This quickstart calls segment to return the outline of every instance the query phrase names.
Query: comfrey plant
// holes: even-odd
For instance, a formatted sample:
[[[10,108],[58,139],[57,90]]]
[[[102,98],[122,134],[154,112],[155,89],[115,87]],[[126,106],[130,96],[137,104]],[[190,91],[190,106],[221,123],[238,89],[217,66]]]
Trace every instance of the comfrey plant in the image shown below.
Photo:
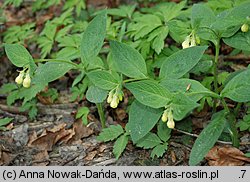
[[[221,41],[232,47],[243,50],[250,50],[249,45],[250,34],[248,30],[250,11],[250,3],[246,3],[222,12],[217,15],[206,5],[197,4],[192,7],[190,22],[183,22],[191,25],[190,30],[182,44],[183,49],[165,57],[160,67],[159,76],[153,76],[149,74],[146,62],[142,55],[136,50],[127,44],[120,41],[109,40],[110,50],[104,62],[98,55],[102,47],[106,34],[106,25],[107,19],[106,10],[99,13],[89,24],[81,39],[80,50],[81,63],[77,64],[73,61],[58,59],[50,59],[34,60],[23,46],[16,44],[6,44],[5,49],[8,57],[14,65],[23,69],[15,81],[19,84],[23,83],[23,88],[17,88],[16,92],[12,98],[24,98],[24,103],[31,99],[50,82],[59,78],[71,69],[81,70],[81,76],[76,81],[83,80],[87,87],[86,97],[89,101],[96,104],[102,125],[104,129],[97,138],[101,141],[115,141],[113,152],[118,159],[130,139],[138,147],[152,149],[151,157],[160,157],[167,151],[171,130],[175,127],[175,123],[184,119],[196,108],[200,105],[199,101],[205,97],[213,98],[213,114],[210,123],[200,134],[193,147],[190,157],[190,165],[197,165],[219,138],[224,129],[231,135],[233,145],[238,146],[239,142],[236,124],[236,116],[227,105],[227,99],[242,103],[250,101],[250,85],[248,77],[250,77],[250,68],[232,73],[228,77],[224,85],[218,85],[218,62]],[[108,102],[112,108],[118,107],[124,96],[123,92],[124,88],[128,90],[133,94],[134,100],[129,109],[129,119],[125,128],[115,124],[105,129],[105,118],[103,110],[103,103]],[[209,45],[215,49],[215,53],[212,70],[213,78],[213,89],[209,90],[198,81],[189,78],[189,72],[199,63]],[[224,108],[217,112],[219,104]],[[156,133],[151,131],[156,126]],[[40,62],[37,66],[34,62]]]

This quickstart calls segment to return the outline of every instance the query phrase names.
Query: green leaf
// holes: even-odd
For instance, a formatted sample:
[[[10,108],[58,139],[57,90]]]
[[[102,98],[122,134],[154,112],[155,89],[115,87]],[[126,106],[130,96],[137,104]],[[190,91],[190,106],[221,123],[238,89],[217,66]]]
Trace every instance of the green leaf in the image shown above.
[[[10,123],[13,119],[14,118],[2,118],[4,119],[0,119],[0,127],[4,126]]]
[[[82,118],[80,119],[82,119],[82,123],[85,125],[89,124],[88,123],[87,116],[88,118],[89,111],[88,107],[82,107],[80,108],[79,108],[76,115],[76,119]]]
[[[244,71],[243,71],[234,77],[228,82],[223,90],[222,89],[221,95],[222,97],[226,97],[232,99],[233,101],[240,102],[246,102],[250,101],[250,79],[249,81],[250,75],[250,68],[249,68]]]
[[[124,133],[123,128],[122,129],[121,125],[112,125],[108,128],[104,128],[97,138],[98,141],[105,141],[103,142],[111,141],[117,138],[122,134]]]
[[[242,131],[249,130],[250,132],[250,115],[248,114],[249,115],[245,115],[243,118],[243,120],[240,120],[238,124],[237,122],[237,127],[241,128],[240,129],[240,131]]]
[[[90,86],[87,91],[86,96],[87,100],[93,103],[102,103],[106,98],[108,93],[107,91],[95,86]]]
[[[111,41],[110,44],[112,54],[114,63],[116,68],[118,69],[118,71],[129,77],[136,78],[146,78],[147,72],[146,64],[142,56],[138,51],[127,45],[126,44],[114,41]]]
[[[113,152],[117,160],[119,158],[122,153],[125,149],[128,142],[128,137],[127,135],[123,135],[119,137],[116,141],[113,147]]]
[[[18,89],[18,86],[16,84],[12,83],[5,83],[7,84],[3,84],[0,88],[0,94],[7,94],[13,91],[14,90]]]
[[[212,117],[211,121],[207,127],[201,132],[199,136],[196,140],[194,145],[191,151],[189,162],[190,165],[197,165],[206,155],[209,151],[214,145],[221,134],[224,128],[226,121],[225,117],[225,113],[224,111],[220,111],[222,112],[215,113]]]
[[[30,65],[32,63],[34,64],[33,58],[32,57],[25,47],[21,46],[23,45],[15,44],[5,44],[5,49],[7,56],[14,65],[18,67],[22,67]]]
[[[111,90],[116,87],[119,83],[110,72],[102,70],[94,70],[96,71],[92,71],[87,74],[89,78],[94,85],[102,89],[107,90]]]
[[[107,19],[106,10],[95,17],[89,24],[82,37],[81,45],[80,47],[81,53],[81,57],[84,59],[81,61],[86,61],[87,63],[91,62],[91,59],[95,58],[98,54],[102,47],[103,43],[106,33],[106,23]]]
[[[141,147],[145,149],[149,149],[154,147],[162,143],[162,142],[156,134],[149,132],[151,133],[149,133],[138,141],[136,144],[137,147]]]
[[[247,51],[250,51],[250,31],[249,31],[245,33],[243,32],[239,32],[232,36],[228,38],[223,38],[223,41],[228,45],[234,48]]]
[[[155,108],[158,108],[166,106],[171,100],[172,95],[171,94],[169,91],[155,81],[151,80],[142,80],[144,81],[140,81],[128,83],[125,85],[127,89],[129,89],[138,101],[145,105]]]
[[[158,55],[159,54],[160,54],[161,51],[164,47],[165,42],[165,38],[166,38],[169,32],[169,28],[167,27],[162,27],[161,32],[157,35],[152,44],[152,49],[154,49]]]
[[[46,84],[55,80],[61,77],[66,74],[69,70],[74,68],[74,66],[68,63],[52,62],[48,62],[44,64],[43,64],[38,67],[36,71],[33,79],[32,80],[33,83],[38,84],[44,83]]]
[[[166,123],[161,121],[159,121],[159,123],[157,127],[157,134],[162,141],[166,142],[170,139],[171,135],[171,131],[173,131],[169,128],[168,128]]]
[[[179,121],[181,120],[189,113],[195,108],[199,106],[195,101],[191,99],[187,96],[181,93],[176,93],[178,94],[174,94],[172,104],[171,102],[171,107],[173,110],[173,115],[175,120]]]
[[[150,155],[151,158],[154,158],[156,155],[157,158],[162,157],[165,152],[168,148],[168,144],[166,143],[158,145],[157,145],[152,151]]]
[[[206,88],[199,82],[195,80],[183,78],[179,79],[165,79],[161,80],[160,84],[166,88],[171,92],[175,92],[176,93],[178,92],[184,94],[190,98],[191,99],[197,101],[201,99],[202,97],[209,96],[217,98],[219,98],[219,95],[213,92]]]
[[[202,27],[209,27],[216,19],[216,18],[212,10],[207,6],[203,4],[194,4],[192,8],[191,23],[193,28],[201,26]]]
[[[151,108],[142,104],[135,100],[132,104],[130,108],[129,115],[129,120],[127,125],[126,125],[128,130],[129,130],[130,135],[133,142],[134,143],[135,143],[143,137],[150,132],[150,131],[155,125],[158,121],[162,113],[162,109],[157,109]]]
[[[160,74],[160,78],[179,78],[186,74],[189,71],[197,64],[203,55],[204,52],[207,48],[207,46],[196,46],[188,48],[179,51],[166,58],[163,63],[161,67]]]

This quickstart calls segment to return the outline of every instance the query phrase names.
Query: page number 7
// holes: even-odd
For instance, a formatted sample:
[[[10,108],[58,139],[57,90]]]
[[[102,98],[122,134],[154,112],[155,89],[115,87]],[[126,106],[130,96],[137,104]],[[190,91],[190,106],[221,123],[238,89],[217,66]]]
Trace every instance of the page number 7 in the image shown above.
[[[244,178],[244,176],[246,172],[246,170],[241,170],[242,174],[241,178]]]

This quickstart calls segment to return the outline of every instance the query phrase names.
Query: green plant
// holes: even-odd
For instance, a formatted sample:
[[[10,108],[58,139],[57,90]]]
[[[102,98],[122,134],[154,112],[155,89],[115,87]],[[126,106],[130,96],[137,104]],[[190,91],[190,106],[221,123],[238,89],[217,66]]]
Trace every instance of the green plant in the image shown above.
[[[2,118],[4,119],[0,119],[0,130],[3,130],[4,131],[8,129],[4,126],[10,123],[13,119],[14,118]]]
[[[8,57],[13,64],[22,69],[16,81],[25,87],[11,86],[11,92],[7,100],[11,103],[18,99],[23,99],[23,105],[31,100],[50,82],[59,78],[72,69],[78,70],[79,74],[72,84],[73,100],[80,99],[85,95],[88,101],[96,104],[103,129],[98,139],[105,142],[115,140],[113,151],[117,159],[122,153],[130,139],[134,145],[147,149],[152,149],[151,157],[161,157],[167,150],[171,132],[177,122],[182,121],[192,113],[194,109],[198,108],[202,109],[205,101],[209,103],[213,110],[211,120],[208,126],[201,132],[192,149],[189,161],[190,165],[197,165],[216,142],[224,130],[228,130],[233,144],[236,148],[239,144],[238,132],[236,122],[239,105],[233,110],[227,106],[228,99],[238,103],[245,103],[250,101],[249,93],[250,89],[248,77],[250,76],[250,67],[233,73],[220,72],[218,65],[219,61],[221,42],[238,49],[247,51],[249,47],[250,32],[240,28],[249,24],[249,12],[250,6],[249,2],[230,7],[215,13],[207,4],[195,4],[187,10],[182,9],[188,8],[185,1],[178,4],[172,3],[164,3],[151,8],[144,9],[142,13],[134,12],[135,7],[129,7],[117,9],[99,11],[94,19],[90,22],[82,35],[78,34],[67,36],[64,30],[61,37],[56,38],[57,34],[55,30],[58,25],[54,22],[42,31],[43,39],[49,41],[48,48],[45,43],[41,43],[43,58],[51,51],[54,40],[59,41],[65,52],[56,54],[55,59],[38,59],[34,61],[31,55],[23,46],[16,44],[5,44],[5,50]],[[123,89],[129,90],[132,94],[132,104],[129,108],[129,120],[124,130],[120,125],[106,127],[105,118],[103,107],[105,99],[111,108],[117,108],[124,97]],[[123,17],[118,25],[114,25],[107,16],[107,12],[116,16]],[[176,45],[184,49],[180,49],[175,46],[165,49],[165,40],[167,36],[177,43]],[[87,123],[87,108],[81,108],[77,114],[77,118],[83,118],[84,123]],[[192,74],[200,74],[204,74],[202,83],[193,79]],[[71,22],[67,15],[72,12],[68,11],[65,15],[59,18],[56,22],[66,19]],[[214,55],[206,55],[208,48],[215,51]],[[109,46],[102,49],[106,36]],[[115,33],[105,34],[115,27]],[[152,69],[159,68],[157,75]],[[153,133],[155,126],[157,126],[157,134]],[[32,82],[26,83],[25,78]]]

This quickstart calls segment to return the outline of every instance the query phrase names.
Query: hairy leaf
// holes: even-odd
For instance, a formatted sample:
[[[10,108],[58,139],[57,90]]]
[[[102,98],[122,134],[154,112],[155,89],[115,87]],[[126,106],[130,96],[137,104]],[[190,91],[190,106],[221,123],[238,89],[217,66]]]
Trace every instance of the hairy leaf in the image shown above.
[[[204,52],[207,48],[207,46],[196,46],[188,48],[179,51],[166,58],[163,63],[161,67],[160,74],[160,78],[164,79],[171,78],[179,78],[186,74],[189,71],[197,64],[203,55]]]
[[[128,83],[125,85],[127,89],[129,89],[133,94],[137,100],[143,104],[154,108],[158,108],[166,106],[170,101],[172,96],[170,92],[162,86],[155,81],[151,80],[142,80],[144,81],[131,82],[133,83]]]
[[[246,102],[250,101],[250,79],[249,81],[250,75],[250,68],[247,69],[238,74],[234,77],[228,82],[223,90],[222,89],[221,95],[222,97],[226,97],[231,99],[237,102]]]
[[[108,93],[107,91],[100,88],[96,86],[93,86],[93,85],[89,87],[87,91],[86,96],[87,100],[93,103],[102,103],[106,98]]]
[[[225,126],[226,121],[225,117],[225,113],[224,111],[220,111],[222,112],[215,113],[212,118],[211,121],[207,127],[201,132],[199,136],[196,140],[194,145],[191,151],[189,162],[190,165],[197,165],[206,155],[209,151],[214,145],[221,134]]]
[[[117,67],[118,71],[129,77],[136,78],[146,78],[147,76],[147,71],[146,64],[143,58],[139,52],[131,47],[123,43],[118,42],[114,41],[111,41],[110,44],[112,54],[113,58],[112,56],[116,69]]]
[[[94,70],[96,71],[92,71],[87,74],[89,78],[94,85],[102,89],[106,90],[110,90],[114,88],[119,84],[118,82],[113,76],[110,72],[102,70]]]
[[[81,61],[86,61],[87,63],[91,62],[91,59],[94,59],[98,54],[102,47],[103,43],[106,33],[106,23],[107,19],[106,10],[95,17],[89,24],[82,37],[81,45],[80,48],[81,52],[81,56],[84,60]]]
[[[135,143],[143,137],[150,132],[150,131],[155,125],[158,121],[162,113],[162,110],[160,109],[155,109],[144,105],[135,100],[132,104],[130,108],[129,115],[129,120],[127,125],[126,125],[131,137],[132,141]]]

